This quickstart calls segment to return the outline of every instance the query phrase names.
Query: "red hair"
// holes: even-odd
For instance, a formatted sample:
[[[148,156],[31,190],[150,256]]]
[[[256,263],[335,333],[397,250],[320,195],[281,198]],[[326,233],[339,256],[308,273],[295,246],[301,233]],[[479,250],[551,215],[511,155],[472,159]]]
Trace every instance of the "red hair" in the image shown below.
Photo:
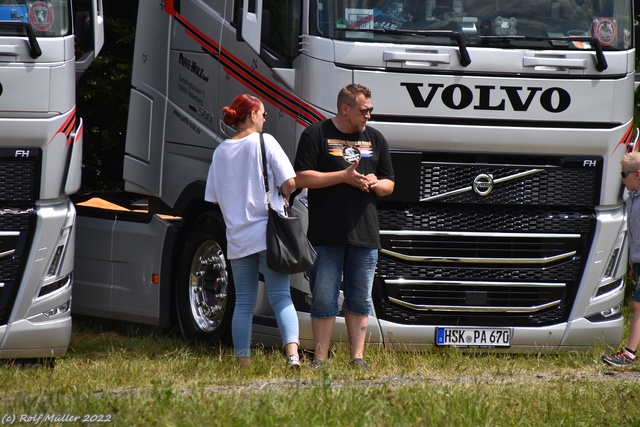
[[[234,126],[243,121],[254,111],[258,111],[262,102],[257,98],[251,95],[245,94],[240,94],[234,98],[230,106],[226,106],[222,108],[223,120],[226,125],[230,126]]]

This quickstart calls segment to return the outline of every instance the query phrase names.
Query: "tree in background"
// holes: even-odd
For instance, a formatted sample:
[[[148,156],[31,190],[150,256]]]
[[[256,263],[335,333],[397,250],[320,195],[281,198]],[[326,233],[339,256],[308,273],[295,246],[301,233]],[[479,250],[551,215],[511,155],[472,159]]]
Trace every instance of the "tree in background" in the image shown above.
[[[78,116],[83,118],[85,126],[83,148],[84,152],[82,190],[92,190],[99,191],[119,189],[123,187],[122,172],[131,78],[132,61],[138,0],[104,0],[105,32],[105,43],[100,54],[78,82],[77,91],[77,106]]]

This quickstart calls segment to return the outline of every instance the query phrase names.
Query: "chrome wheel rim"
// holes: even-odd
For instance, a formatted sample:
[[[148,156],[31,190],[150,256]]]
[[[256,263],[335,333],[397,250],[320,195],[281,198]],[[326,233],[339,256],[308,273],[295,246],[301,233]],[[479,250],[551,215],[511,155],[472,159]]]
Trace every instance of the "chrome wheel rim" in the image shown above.
[[[191,312],[196,325],[201,330],[205,332],[214,332],[222,323],[225,311],[228,291],[228,283],[227,264],[222,249],[215,241],[205,241],[197,249],[193,258],[190,271],[189,296]]]

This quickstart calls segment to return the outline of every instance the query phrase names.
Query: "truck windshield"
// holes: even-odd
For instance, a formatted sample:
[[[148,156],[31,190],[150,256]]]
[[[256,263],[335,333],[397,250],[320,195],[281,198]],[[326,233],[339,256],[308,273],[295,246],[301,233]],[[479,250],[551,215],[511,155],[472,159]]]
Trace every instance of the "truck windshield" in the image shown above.
[[[37,1],[15,0],[0,0],[0,36],[11,36],[20,35],[25,31],[17,23],[29,24],[36,37],[59,37],[71,34],[70,15],[70,0],[55,0]]]
[[[543,49],[592,49],[590,38],[605,50],[625,50],[632,47],[632,15],[631,0],[528,0],[524,1],[502,0],[318,0],[316,10],[312,12],[311,34],[341,40],[410,44],[456,44],[452,37],[442,37],[443,30],[462,34],[467,47],[489,47]],[[572,37],[581,40],[571,41]]]

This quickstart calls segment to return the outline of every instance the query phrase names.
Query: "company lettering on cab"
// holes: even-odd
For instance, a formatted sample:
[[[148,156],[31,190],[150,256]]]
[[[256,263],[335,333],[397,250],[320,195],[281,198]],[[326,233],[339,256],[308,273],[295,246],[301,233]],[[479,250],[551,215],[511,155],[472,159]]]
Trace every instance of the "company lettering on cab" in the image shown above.
[[[571,104],[571,96],[564,88],[555,87],[545,89],[538,87],[505,86],[475,85],[474,90],[462,84],[454,84],[446,86],[439,83],[430,83],[428,93],[424,96],[421,89],[425,84],[403,82],[399,85],[406,87],[413,103],[416,108],[428,108],[438,93],[443,104],[450,109],[461,110],[473,105],[474,110],[501,111],[507,110],[507,100],[512,111],[526,112],[534,101],[538,102],[542,108],[551,113],[560,113],[566,110]],[[524,96],[520,95],[522,91]]]

